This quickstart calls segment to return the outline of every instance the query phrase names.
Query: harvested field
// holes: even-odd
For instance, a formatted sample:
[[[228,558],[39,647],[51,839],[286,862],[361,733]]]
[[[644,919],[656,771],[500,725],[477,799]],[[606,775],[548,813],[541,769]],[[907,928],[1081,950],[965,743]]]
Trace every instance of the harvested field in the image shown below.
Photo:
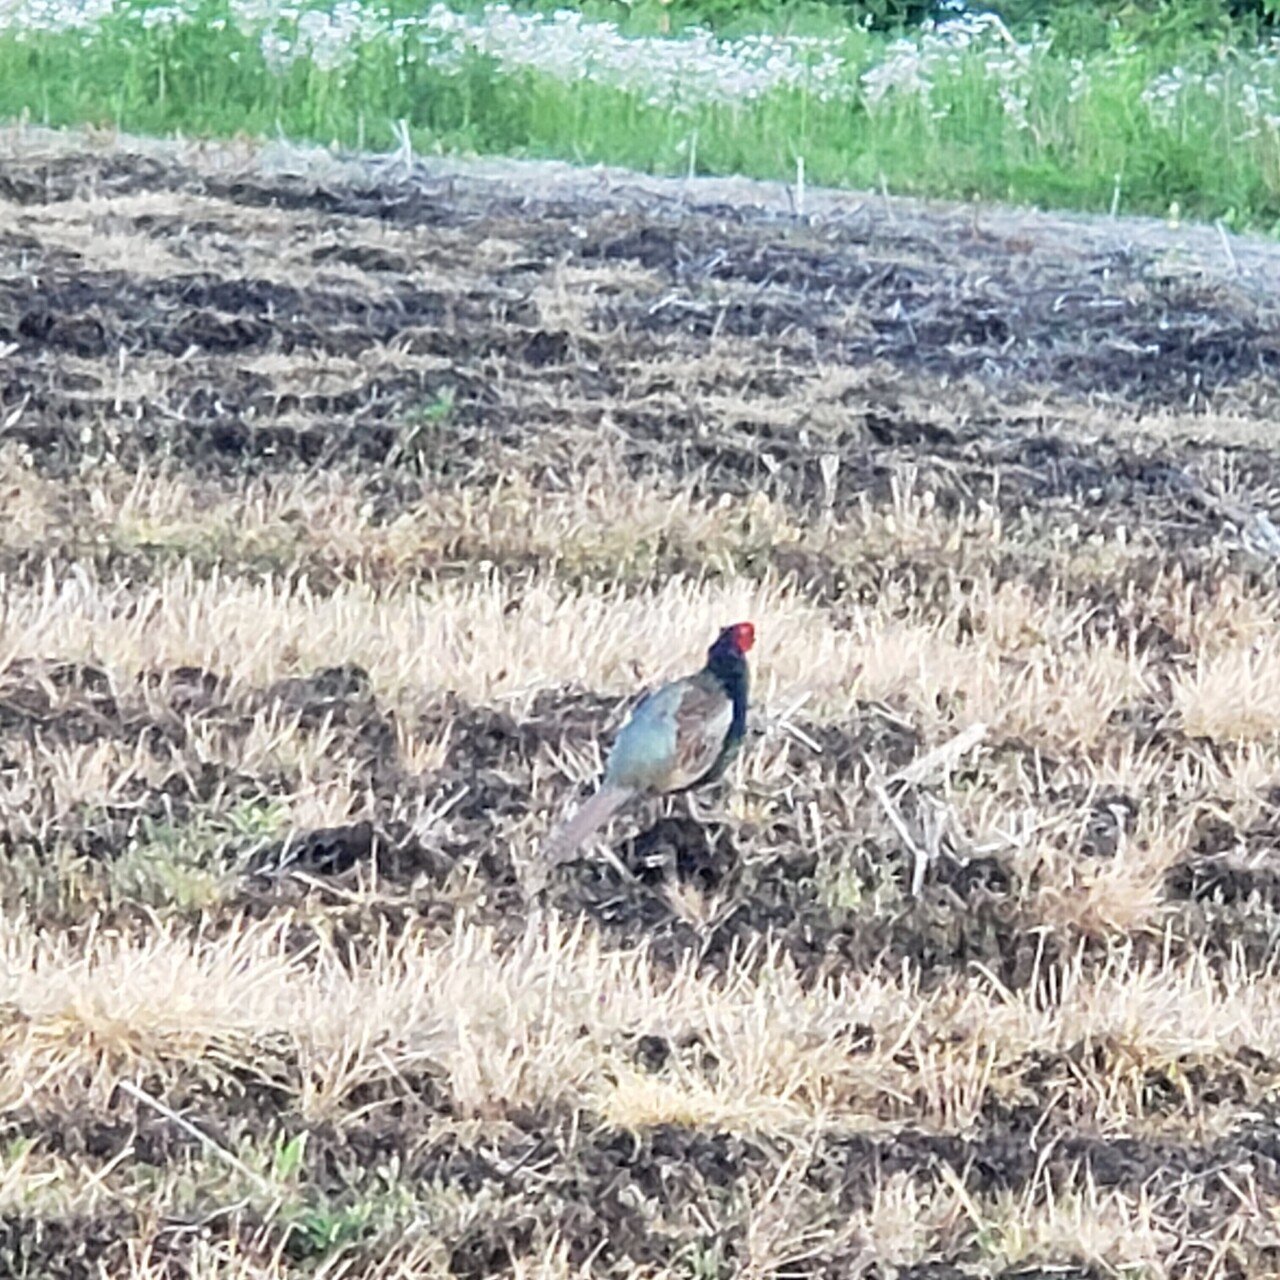
[[[1277,251],[1207,232],[812,195],[802,218],[774,193],[519,168],[403,167],[16,132],[0,137],[0,1217],[0,1273],[82,1278],[487,1277],[1253,1277],[1280,1273],[1280,652],[1275,415],[1280,376]],[[638,806],[538,892],[540,840],[589,785],[636,689],[696,666],[718,626],[743,616],[758,625],[751,738],[728,783],[696,800]]]

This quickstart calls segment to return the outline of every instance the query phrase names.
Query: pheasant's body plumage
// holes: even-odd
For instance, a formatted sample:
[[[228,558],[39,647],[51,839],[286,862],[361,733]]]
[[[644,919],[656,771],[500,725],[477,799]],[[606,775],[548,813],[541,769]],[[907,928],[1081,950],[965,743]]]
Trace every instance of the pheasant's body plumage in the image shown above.
[[[610,753],[602,786],[551,840],[550,851],[561,859],[636,794],[668,794],[687,790],[720,778],[739,751],[745,734],[750,679],[745,657],[755,638],[752,624],[738,624],[723,630],[709,651],[706,666],[695,675],[666,684],[642,700],[620,732]]]

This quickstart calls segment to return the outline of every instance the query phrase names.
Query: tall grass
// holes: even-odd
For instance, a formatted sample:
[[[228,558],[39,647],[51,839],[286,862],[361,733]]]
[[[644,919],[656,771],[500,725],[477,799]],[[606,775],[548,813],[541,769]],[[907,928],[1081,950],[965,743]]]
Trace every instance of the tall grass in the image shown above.
[[[720,39],[698,30],[668,37],[628,33],[609,23],[514,14],[500,6],[460,15],[361,6],[350,0],[322,9],[246,0],[184,0],[177,6],[134,0],[13,0],[0,11],[0,115],[62,125],[85,122],[156,133],[275,135],[381,149],[394,145],[403,120],[416,149],[558,157],[670,173],[701,172],[789,179],[802,157],[810,182],[952,197],[990,198],[1083,209],[1182,213],[1270,231],[1280,225],[1280,59],[1271,45],[1243,48],[1207,40],[1170,50],[1120,41],[1071,58],[1045,33],[1017,40],[998,22],[967,19],[896,41],[827,16],[817,38]]]

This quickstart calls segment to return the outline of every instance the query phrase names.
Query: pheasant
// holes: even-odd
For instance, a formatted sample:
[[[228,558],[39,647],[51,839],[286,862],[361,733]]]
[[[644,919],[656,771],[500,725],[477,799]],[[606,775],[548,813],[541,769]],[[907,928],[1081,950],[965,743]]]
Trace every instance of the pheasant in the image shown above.
[[[562,861],[627,802],[639,794],[673,794],[719,779],[739,752],[745,734],[749,679],[746,655],[755,642],[754,624],[746,622],[725,627],[708,650],[706,665],[696,674],[661,686],[641,701],[615,740],[600,787],[548,841],[547,851],[555,861]]]

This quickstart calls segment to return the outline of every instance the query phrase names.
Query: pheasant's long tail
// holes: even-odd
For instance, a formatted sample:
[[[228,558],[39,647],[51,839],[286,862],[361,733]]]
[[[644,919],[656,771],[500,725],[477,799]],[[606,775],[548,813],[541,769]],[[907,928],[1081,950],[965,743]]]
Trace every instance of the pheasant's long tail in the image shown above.
[[[549,837],[543,849],[553,862],[566,861],[578,846],[604,824],[634,796],[634,791],[630,788],[605,785],[585,801],[578,811]]]

